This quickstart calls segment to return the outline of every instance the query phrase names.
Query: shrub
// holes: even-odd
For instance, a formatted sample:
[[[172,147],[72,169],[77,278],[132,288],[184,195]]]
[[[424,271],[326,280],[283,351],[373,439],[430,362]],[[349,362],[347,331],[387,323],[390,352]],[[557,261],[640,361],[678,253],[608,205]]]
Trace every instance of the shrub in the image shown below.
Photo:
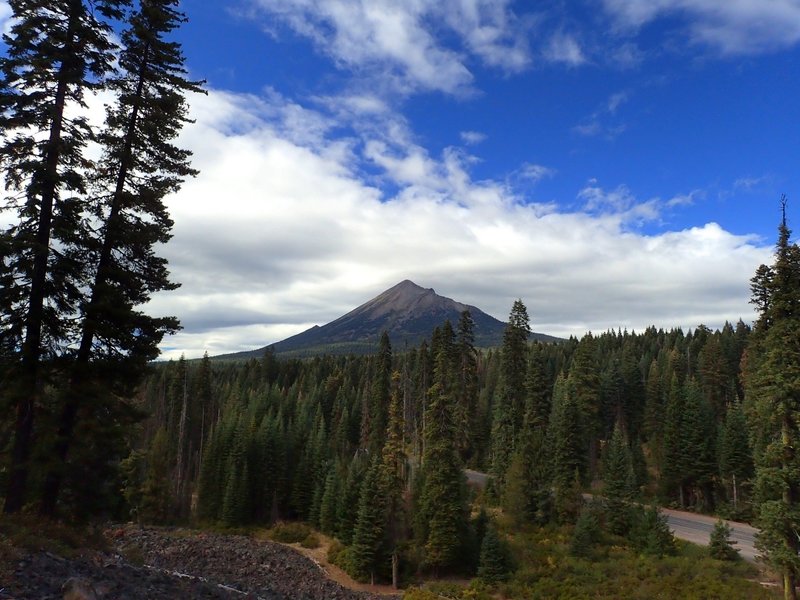
[[[311,528],[304,523],[296,522],[280,522],[273,527],[269,533],[269,537],[274,541],[284,543],[297,543],[301,542],[312,533]]]
[[[300,541],[300,545],[304,548],[311,549],[318,548],[320,545],[320,541],[319,536],[315,533],[311,532],[304,538]]]

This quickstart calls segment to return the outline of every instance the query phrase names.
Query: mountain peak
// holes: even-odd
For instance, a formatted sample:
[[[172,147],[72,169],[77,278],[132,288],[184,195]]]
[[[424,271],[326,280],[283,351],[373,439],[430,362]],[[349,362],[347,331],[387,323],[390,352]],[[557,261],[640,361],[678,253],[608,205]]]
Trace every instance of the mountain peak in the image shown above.
[[[272,346],[276,352],[300,355],[331,353],[369,352],[374,350],[383,331],[388,332],[393,347],[400,349],[406,346],[414,346],[431,337],[433,330],[448,320],[455,326],[458,322],[463,311],[469,311],[475,324],[475,345],[485,347],[501,344],[505,324],[477,308],[439,295],[431,288],[423,288],[407,278],[341,317],[325,325],[313,327],[301,333],[276,343]],[[251,353],[263,355],[265,348]]]

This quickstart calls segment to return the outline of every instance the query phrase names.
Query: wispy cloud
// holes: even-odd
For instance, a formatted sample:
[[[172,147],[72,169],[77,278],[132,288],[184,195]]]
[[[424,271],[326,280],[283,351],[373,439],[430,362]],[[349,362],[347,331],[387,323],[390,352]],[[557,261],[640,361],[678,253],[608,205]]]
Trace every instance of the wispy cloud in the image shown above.
[[[559,63],[563,63],[570,66],[579,66],[587,62],[586,58],[580,44],[574,35],[568,34],[563,32],[559,32],[550,37],[549,41],[543,51],[543,56],[548,62]]]
[[[769,177],[767,176],[763,176],[759,177],[743,177],[735,180],[733,186],[734,190],[750,191],[767,181],[768,181]]]
[[[518,72],[530,63],[530,55],[524,30],[509,7],[511,1],[469,0],[418,0],[414,2],[395,2],[391,0],[250,0],[254,7],[313,41],[319,51],[328,55],[341,66],[368,77],[371,73],[392,91],[434,90],[449,93],[465,93],[471,89],[474,79],[468,64],[472,56],[488,66]],[[454,35],[458,42],[453,48],[443,44],[441,34],[443,29]]]
[[[611,95],[604,104],[581,122],[573,127],[572,130],[576,134],[587,137],[602,137],[609,140],[613,140],[621,134],[627,129],[627,125],[615,120],[616,114],[620,106],[628,102],[630,95],[628,91],[621,91]]]
[[[463,142],[469,145],[475,145],[480,143],[484,141],[487,137],[485,133],[474,131],[463,131],[459,133]]]
[[[660,17],[667,16],[681,18],[690,40],[710,47],[724,55],[750,54],[778,50],[792,46],[800,42],[800,4],[795,0],[742,0],[730,1],[708,0],[603,0],[604,8],[620,26],[635,30]]]
[[[556,170],[552,168],[537,164],[524,164],[520,172],[521,177],[532,181],[537,182],[543,179],[552,177],[556,174]]]

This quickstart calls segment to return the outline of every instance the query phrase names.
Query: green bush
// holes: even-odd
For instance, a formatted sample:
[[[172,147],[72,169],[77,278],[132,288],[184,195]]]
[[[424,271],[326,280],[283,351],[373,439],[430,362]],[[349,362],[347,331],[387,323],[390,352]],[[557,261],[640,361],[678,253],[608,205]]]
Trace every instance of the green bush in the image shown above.
[[[300,541],[300,545],[304,548],[311,549],[318,548],[320,545],[320,541],[319,536],[315,533],[311,532],[304,538]]]
[[[298,522],[279,522],[269,531],[269,538],[276,542],[287,543],[300,543],[312,533],[311,528],[306,524]]]

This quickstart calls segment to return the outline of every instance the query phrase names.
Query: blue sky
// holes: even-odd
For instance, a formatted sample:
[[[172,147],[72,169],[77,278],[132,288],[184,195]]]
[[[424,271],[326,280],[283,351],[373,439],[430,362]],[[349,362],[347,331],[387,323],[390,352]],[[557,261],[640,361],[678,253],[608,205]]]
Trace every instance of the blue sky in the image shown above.
[[[800,110],[800,0],[605,0],[525,2],[474,0],[185,0],[181,6],[190,21],[178,32],[192,76],[208,80],[209,96],[190,99],[196,122],[181,137],[202,173],[170,201],[176,236],[164,249],[181,289],[154,299],[151,310],[179,315],[186,329],[165,344],[166,356],[213,354],[261,346],[333,319],[405,278],[505,319],[516,297],[527,303],[534,330],[561,336],[615,328],[720,326],[725,320],[752,320],[748,281],[758,264],[769,261],[783,192],[790,197],[790,225],[800,219]],[[0,23],[8,17],[8,5],[0,0]]]

